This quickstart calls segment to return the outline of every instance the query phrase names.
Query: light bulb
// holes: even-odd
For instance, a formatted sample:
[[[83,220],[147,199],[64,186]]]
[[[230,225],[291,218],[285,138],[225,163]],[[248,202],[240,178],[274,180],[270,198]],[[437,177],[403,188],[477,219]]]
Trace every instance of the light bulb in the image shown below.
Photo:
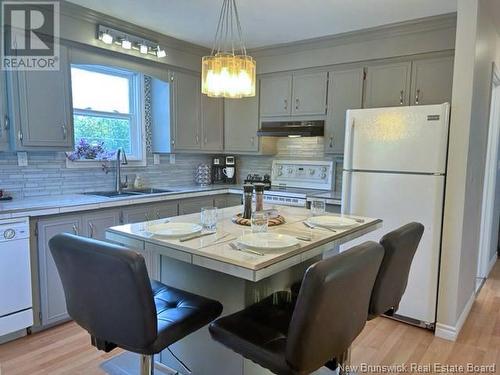
[[[156,54],[158,58],[162,58],[166,57],[166,53],[165,50],[161,49],[158,45],[156,52]]]
[[[101,35],[101,40],[106,44],[112,44],[113,42],[113,36],[106,32],[103,32]]]
[[[132,48],[132,44],[129,40],[125,39],[123,39],[121,43],[122,48],[123,48],[128,50]]]
[[[141,54],[147,54],[148,52],[148,46],[147,46],[144,44],[139,44],[139,50]]]

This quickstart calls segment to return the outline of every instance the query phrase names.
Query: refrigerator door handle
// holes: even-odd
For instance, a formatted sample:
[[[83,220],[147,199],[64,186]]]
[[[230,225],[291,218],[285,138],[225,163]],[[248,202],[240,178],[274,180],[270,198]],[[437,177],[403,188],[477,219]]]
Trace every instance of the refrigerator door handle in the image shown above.
[[[344,159],[344,170],[351,170],[353,167],[353,154],[354,134],[354,130],[355,120],[353,117],[352,120],[348,114],[346,121],[347,132],[346,133],[346,141]],[[348,126],[350,121],[350,127]]]
[[[351,171],[344,171],[343,174],[342,189],[341,212],[343,214],[350,214],[351,193],[352,177],[353,172]]]

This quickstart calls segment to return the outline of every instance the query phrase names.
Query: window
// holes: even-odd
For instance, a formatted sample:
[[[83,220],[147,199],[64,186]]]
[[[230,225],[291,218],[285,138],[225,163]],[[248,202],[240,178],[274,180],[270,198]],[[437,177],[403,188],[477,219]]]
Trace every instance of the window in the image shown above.
[[[142,160],[144,154],[142,136],[142,109],[143,93],[140,74],[124,70],[93,65],[72,65],[71,70],[73,111],[75,146],[77,150],[72,160],[100,159],[112,156],[119,147],[123,148],[130,160]]]

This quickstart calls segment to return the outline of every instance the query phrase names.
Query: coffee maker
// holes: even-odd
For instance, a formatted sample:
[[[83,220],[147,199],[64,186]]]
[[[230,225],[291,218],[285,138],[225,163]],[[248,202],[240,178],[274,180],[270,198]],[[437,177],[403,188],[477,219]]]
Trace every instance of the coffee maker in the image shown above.
[[[225,161],[223,156],[217,156],[213,158],[212,163],[212,182],[215,184],[225,183],[225,176],[223,171],[225,167]]]
[[[225,183],[230,184],[235,184],[236,182],[236,168],[235,157],[233,156],[226,156],[225,159],[225,166],[223,169],[223,171]]]

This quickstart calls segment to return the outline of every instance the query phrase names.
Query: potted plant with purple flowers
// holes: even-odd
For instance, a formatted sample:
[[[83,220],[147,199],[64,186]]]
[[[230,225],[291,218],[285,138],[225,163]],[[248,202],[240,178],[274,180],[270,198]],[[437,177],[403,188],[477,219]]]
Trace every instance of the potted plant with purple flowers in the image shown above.
[[[74,151],[66,153],[67,158],[72,161],[87,160],[102,161],[106,161],[113,157],[116,151],[109,151],[105,148],[104,142],[96,142],[90,143],[85,139],[82,138],[75,147]]]

